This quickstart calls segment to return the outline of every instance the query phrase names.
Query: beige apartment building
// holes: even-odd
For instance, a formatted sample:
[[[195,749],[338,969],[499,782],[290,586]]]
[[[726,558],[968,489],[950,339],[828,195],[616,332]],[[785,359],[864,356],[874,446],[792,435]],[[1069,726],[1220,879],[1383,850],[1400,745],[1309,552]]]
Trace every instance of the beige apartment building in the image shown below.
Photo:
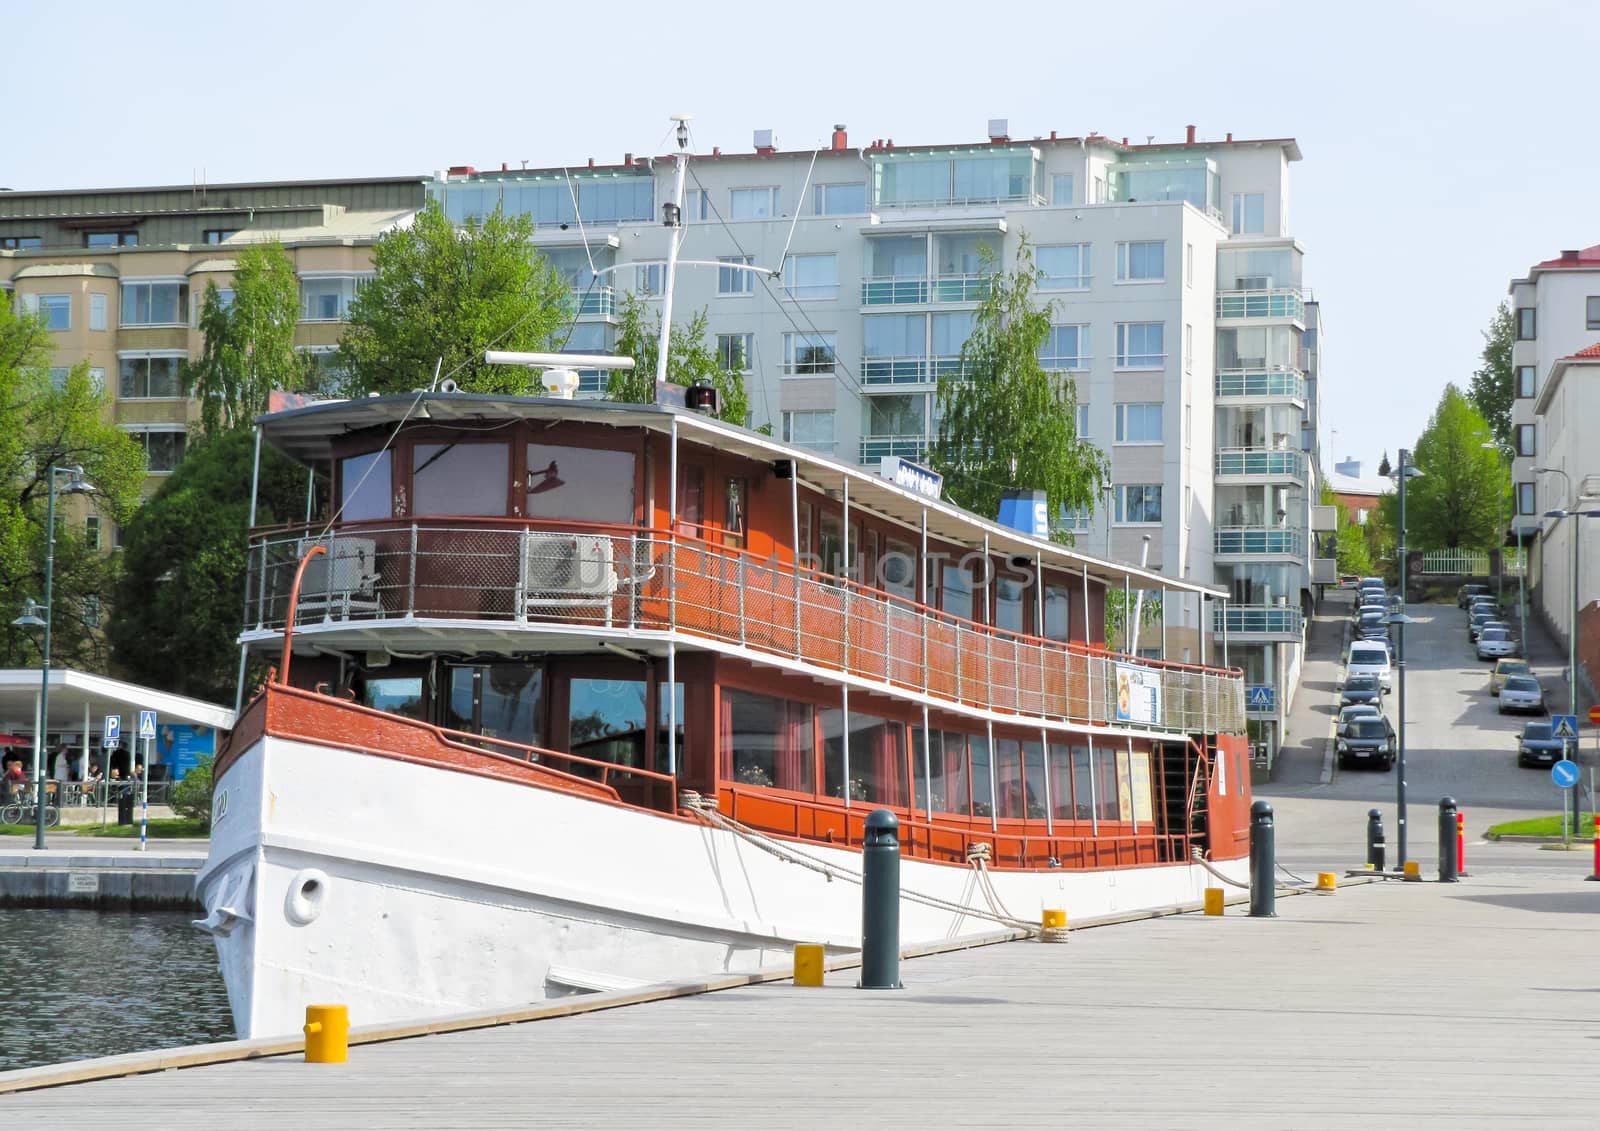
[[[183,395],[178,369],[184,360],[197,357],[203,342],[195,324],[210,282],[226,293],[230,287],[235,253],[248,244],[275,240],[285,247],[301,280],[301,311],[294,341],[306,352],[330,357],[337,344],[349,302],[371,273],[372,246],[381,233],[408,222],[425,200],[427,177],[80,190],[0,191],[0,287],[19,308],[43,314],[55,345],[53,373],[60,381],[81,361],[112,394],[114,420],[145,447],[149,471],[147,494],[183,459],[189,423],[198,417],[199,403]],[[116,531],[101,531],[99,517],[86,513],[91,535],[115,542]]]

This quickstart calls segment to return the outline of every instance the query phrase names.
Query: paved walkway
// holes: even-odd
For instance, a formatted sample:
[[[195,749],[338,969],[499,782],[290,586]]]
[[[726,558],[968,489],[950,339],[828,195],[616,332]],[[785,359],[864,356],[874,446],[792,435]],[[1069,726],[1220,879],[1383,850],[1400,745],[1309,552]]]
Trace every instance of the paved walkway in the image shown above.
[[[532,1023],[355,1047],[346,1066],[309,1065],[288,1055],[0,1097],[6,1127],[167,1128],[204,1118],[236,1128],[469,1128],[541,1126],[1279,1128],[1593,1129],[1600,1121],[1587,1085],[1600,1036],[1600,975],[1588,955],[1599,940],[1600,886],[1559,874],[1483,874],[1456,885],[1371,883],[1326,896],[1279,898],[1277,920],[1251,920],[1235,907],[1222,920],[1189,915],[1074,932],[1069,945],[1010,943],[907,962],[904,991],[858,992],[840,972],[820,991],[775,983]]]

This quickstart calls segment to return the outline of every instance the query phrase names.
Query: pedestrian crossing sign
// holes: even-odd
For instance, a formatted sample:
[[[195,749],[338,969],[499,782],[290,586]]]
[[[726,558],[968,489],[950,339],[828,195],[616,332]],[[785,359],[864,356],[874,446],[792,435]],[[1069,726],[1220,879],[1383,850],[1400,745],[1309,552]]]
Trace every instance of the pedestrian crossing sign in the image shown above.
[[[1562,714],[1560,715],[1552,715],[1552,737],[1556,739],[1571,740],[1577,740],[1579,734],[1577,716],[1570,714]]]
[[[139,729],[138,734],[140,739],[154,739],[156,730],[156,712],[149,710],[142,710],[140,714]]]
[[[1271,710],[1273,706],[1273,688],[1269,685],[1253,685],[1249,688],[1248,699],[1249,710]]]

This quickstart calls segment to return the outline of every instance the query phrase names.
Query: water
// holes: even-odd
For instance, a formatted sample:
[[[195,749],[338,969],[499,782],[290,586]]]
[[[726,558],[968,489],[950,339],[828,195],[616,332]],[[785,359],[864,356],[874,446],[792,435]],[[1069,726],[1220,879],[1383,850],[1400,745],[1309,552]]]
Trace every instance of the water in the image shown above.
[[[191,926],[192,915],[179,912],[140,913],[45,909],[0,909],[0,996],[6,1019],[0,1026],[0,1071],[100,1056],[158,1049],[232,1038],[234,1029],[211,938]]]

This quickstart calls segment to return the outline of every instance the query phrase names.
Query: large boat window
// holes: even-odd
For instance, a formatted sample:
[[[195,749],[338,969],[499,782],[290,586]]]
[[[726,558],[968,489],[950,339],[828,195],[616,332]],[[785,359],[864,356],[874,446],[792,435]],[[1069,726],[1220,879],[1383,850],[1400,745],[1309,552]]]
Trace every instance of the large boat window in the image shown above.
[[[1043,819],[1046,815],[1046,800],[1047,796],[1045,780],[1046,770],[1042,744],[1036,741],[1023,742],[1025,817],[1032,819]]]
[[[647,711],[646,706],[647,683],[642,680],[620,680],[573,678],[569,684],[568,752],[599,761],[644,768]]]
[[[537,665],[502,663],[496,664],[454,667],[450,669],[450,691],[445,726],[534,747],[544,746],[541,724],[543,700],[543,671]]]
[[[1064,586],[1046,585],[1044,589],[1044,634],[1046,639],[1061,642],[1069,641],[1070,611],[1070,590]]]
[[[819,517],[818,554],[821,571],[831,576],[840,576],[844,551],[843,546],[843,526],[842,519],[839,515],[824,513]]]
[[[1136,750],[1131,754],[1128,783],[1134,819],[1142,825],[1153,822],[1153,798],[1149,751]]]
[[[1003,819],[1021,819],[1025,814],[1025,800],[1023,795],[1022,753],[1020,741],[1008,738],[998,738],[995,743],[994,762],[998,802],[996,815]]]
[[[734,689],[724,689],[722,701],[722,767],[736,782],[808,793],[814,792],[815,739],[812,706]]]
[[[899,806],[906,805],[907,785],[903,771],[905,751],[903,723],[851,711],[849,716],[850,780],[850,799]],[[843,711],[827,707],[820,712],[824,744],[825,793],[834,797],[844,797],[844,772]]]
[[[416,719],[425,719],[426,714],[423,699],[423,679],[420,675],[409,677],[389,677],[377,679],[366,679],[362,685],[361,704],[374,709]]]
[[[743,477],[727,477],[724,481],[724,540],[727,545],[741,548],[745,545],[747,515],[746,510],[747,484]]]
[[[692,536],[703,537],[704,509],[704,470],[698,467],[686,467],[681,471],[677,512],[678,523]]]
[[[1048,749],[1052,815],[1056,820],[1069,820],[1074,818],[1072,787],[1072,750],[1064,743],[1050,743]]]
[[[948,563],[943,566],[940,607],[947,613],[968,620],[973,619],[973,583],[968,570],[960,563]]]
[[[417,443],[413,449],[412,511],[417,515],[504,515],[506,511],[506,492],[510,471],[510,448],[504,443],[449,443]]]
[[[888,539],[883,557],[876,565],[878,587],[895,596],[914,601],[916,594],[916,552],[911,544],[893,539]]]
[[[1074,807],[1074,816],[1079,820],[1091,820],[1094,814],[1093,803],[1092,763],[1088,746],[1074,746],[1072,752]]]
[[[936,730],[931,732],[932,742],[928,760],[930,773],[931,807],[933,811],[951,813],[967,813],[969,809],[965,736],[958,732]]]
[[[1117,761],[1118,755],[1107,748],[1094,751],[1094,765],[1096,781],[1096,815],[1099,820],[1121,820],[1119,798]],[[1125,757],[1126,751],[1121,755]]]
[[[684,760],[684,742],[686,719],[683,682],[679,682],[674,685],[675,704],[669,704],[667,697],[667,683],[659,680],[656,687],[658,721],[655,742],[653,769],[657,772],[666,773],[674,772],[674,767],[681,768]],[[673,729],[669,711],[675,705],[676,736],[669,738]],[[675,749],[669,760],[669,741]]]
[[[527,475],[525,513],[530,518],[568,519],[602,523],[631,524],[635,522],[635,455],[630,452],[529,443],[527,451]]]
[[[997,575],[995,586],[995,626],[1013,632],[1031,634],[1035,626],[1026,621],[1026,596],[1029,579],[1010,572]]]
[[[993,816],[994,810],[993,783],[990,746],[987,736],[972,736],[970,740],[970,769],[972,792],[971,814],[975,816]]]
[[[356,521],[391,517],[392,475],[392,451],[387,450],[345,458],[340,464],[341,494],[340,516],[344,521]]]

